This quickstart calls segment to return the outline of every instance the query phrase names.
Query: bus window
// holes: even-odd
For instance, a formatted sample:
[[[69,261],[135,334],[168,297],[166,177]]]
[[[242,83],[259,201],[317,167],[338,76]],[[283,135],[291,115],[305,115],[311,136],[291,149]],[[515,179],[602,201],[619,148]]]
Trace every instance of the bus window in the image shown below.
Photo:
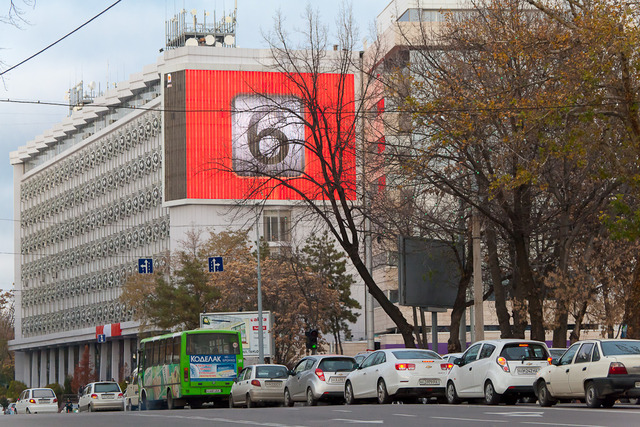
[[[158,359],[159,353],[159,348],[158,341],[153,341],[152,344],[152,355],[153,353],[152,360],[152,364],[153,366],[157,366],[159,361],[159,357]]]
[[[178,336],[173,338],[173,363],[179,364],[180,363],[181,343],[181,338],[182,337]]]
[[[161,341],[160,339],[159,349],[160,347],[159,354],[159,364],[161,365],[165,364],[166,350],[166,344],[167,340],[166,339],[162,339]]]
[[[238,337],[236,334],[216,333],[201,333],[197,334],[187,334],[187,354],[193,355],[204,354],[218,355],[221,354],[240,354],[240,347],[238,341]]]

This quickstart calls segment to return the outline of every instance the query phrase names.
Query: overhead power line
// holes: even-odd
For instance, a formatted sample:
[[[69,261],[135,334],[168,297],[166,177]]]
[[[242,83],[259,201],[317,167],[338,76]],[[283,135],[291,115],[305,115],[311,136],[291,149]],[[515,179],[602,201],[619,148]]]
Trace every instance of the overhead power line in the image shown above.
[[[105,13],[116,5],[122,1],[118,0],[107,8],[98,14],[75,29],[39,51],[15,65],[0,73],[0,77],[5,74],[23,64],[37,56],[50,48],[55,45],[82,28]]]

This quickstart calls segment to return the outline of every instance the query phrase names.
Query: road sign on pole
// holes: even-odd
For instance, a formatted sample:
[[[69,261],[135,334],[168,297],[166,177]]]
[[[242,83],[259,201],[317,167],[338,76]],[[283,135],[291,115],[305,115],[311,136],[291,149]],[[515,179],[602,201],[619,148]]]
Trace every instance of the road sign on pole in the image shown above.
[[[222,272],[224,271],[223,264],[223,257],[210,257],[208,258],[209,264],[209,272]]]
[[[141,274],[152,274],[153,272],[153,259],[149,258],[140,258],[138,261],[138,272]]]
[[[97,341],[98,343],[102,343],[106,342],[106,335],[104,334],[98,334],[97,337]]]

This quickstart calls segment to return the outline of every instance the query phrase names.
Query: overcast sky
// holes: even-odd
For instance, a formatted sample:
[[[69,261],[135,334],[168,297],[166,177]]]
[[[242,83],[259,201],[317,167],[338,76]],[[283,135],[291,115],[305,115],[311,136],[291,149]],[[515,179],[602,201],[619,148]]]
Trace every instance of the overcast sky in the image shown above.
[[[145,65],[156,63],[164,44],[165,22],[183,8],[189,11],[196,9],[199,22],[205,10],[218,16],[233,10],[234,0],[122,0],[119,4],[63,41],[0,78],[0,100],[19,100],[65,102],[65,93],[82,79],[86,85],[93,80],[103,92],[108,84],[129,79],[130,74],[141,72]],[[13,259],[13,174],[9,159],[9,154],[52,127],[68,114],[68,108],[0,102],[0,290],[12,289],[14,280]],[[36,0],[31,7],[20,0],[13,0],[23,10],[26,23],[21,23],[20,29],[0,22],[0,70],[3,71],[27,58],[81,25],[114,3],[116,0]],[[298,26],[307,3],[303,0],[238,0],[237,31],[237,46],[243,48],[266,48],[262,33],[272,29],[274,15],[280,10],[293,30]],[[391,0],[352,0],[352,6],[361,39],[371,34],[371,29],[376,17]],[[318,9],[324,24],[332,26],[343,0],[311,0],[312,7]],[[0,16],[6,15],[9,2],[3,2]]]

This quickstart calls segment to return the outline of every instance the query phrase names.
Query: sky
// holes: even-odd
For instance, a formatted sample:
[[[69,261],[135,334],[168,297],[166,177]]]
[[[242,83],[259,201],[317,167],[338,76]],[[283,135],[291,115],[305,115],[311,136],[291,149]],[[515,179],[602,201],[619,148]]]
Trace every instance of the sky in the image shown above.
[[[221,16],[232,11],[234,0],[123,0],[108,11],[59,43],[0,77],[0,100],[19,100],[66,103],[65,93],[83,79],[85,86],[92,81],[103,91],[116,82],[127,80],[131,74],[141,72],[145,65],[156,64],[165,40],[165,22],[183,9],[196,10],[199,22],[205,11]],[[8,11],[8,2],[4,2],[0,12],[0,73],[34,54],[83,24],[113,4],[115,0],[15,0],[15,4],[22,9],[25,22],[20,22],[19,28],[2,22]],[[28,105],[0,102],[0,290],[13,289],[14,278],[13,211],[13,168],[9,162],[9,154],[52,127],[68,115],[68,107],[62,106]],[[237,47],[242,48],[267,48],[263,35],[273,27],[273,19],[278,11],[284,16],[292,31],[301,26],[301,17],[308,3],[319,11],[322,22],[331,28],[344,0],[254,0],[237,0]],[[376,16],[389,4],[390,0],[351,0],[352,9],[361,39],[370,37]]]

